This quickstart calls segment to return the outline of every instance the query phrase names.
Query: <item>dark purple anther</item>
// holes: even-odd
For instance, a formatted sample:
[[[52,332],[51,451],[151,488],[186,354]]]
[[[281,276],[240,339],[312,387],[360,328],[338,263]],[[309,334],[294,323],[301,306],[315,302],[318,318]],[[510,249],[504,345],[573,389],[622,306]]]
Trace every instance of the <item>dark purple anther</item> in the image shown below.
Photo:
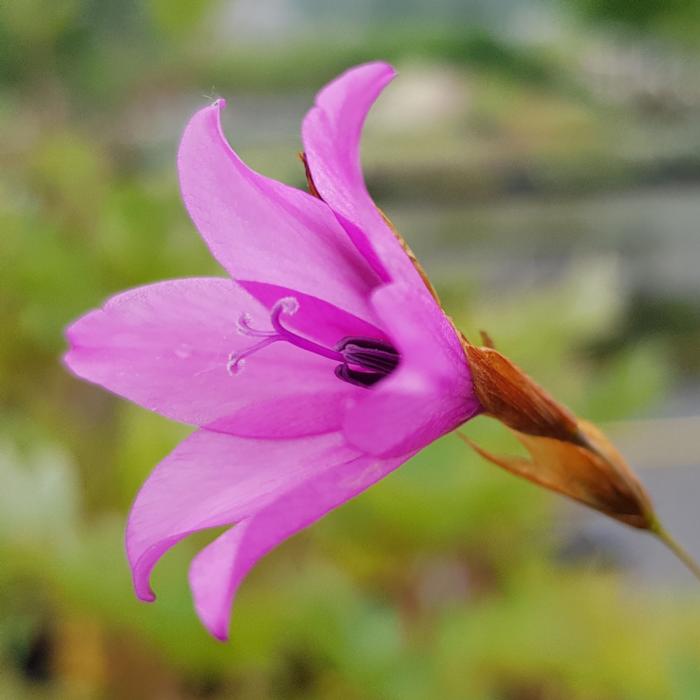
[[[352,384],[367,387],[372,386],[392,372],[398,366],[400,358],[399,353],[387,342],[371,338],[361,337],[349,337],[340,342],[336,347],[344,359],[344,363],[336,367],[335,372],[337,377]]]

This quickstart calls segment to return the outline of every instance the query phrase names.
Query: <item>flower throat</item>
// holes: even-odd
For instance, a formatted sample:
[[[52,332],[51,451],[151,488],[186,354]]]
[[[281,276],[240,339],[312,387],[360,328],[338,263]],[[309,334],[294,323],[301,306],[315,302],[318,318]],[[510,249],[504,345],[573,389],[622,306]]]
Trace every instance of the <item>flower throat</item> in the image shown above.
[[[251,320],[249,314],[242,314],[238,321],[238,331],[243,335],[259,339],[256,343],[243,350],[231,353],[227,363],[227,370],[232,376],[241,371],[248,357],[274,343],[282,341],[290,343],[299,348],[340,363],[335,367],[335,375],[343,381],[359,386],[370,387],[393,372],[399,364],[400,356],[394,347],[385,341],[367,337],[353,336],[344,338],[333,348],[329,348],[296,334],[283,326],[281,317],[294,315],[299,310],[299,303],[295,297],[286,297],[279,300],[273,305],[270,316],[271,330],[261,330],[251,327]]]

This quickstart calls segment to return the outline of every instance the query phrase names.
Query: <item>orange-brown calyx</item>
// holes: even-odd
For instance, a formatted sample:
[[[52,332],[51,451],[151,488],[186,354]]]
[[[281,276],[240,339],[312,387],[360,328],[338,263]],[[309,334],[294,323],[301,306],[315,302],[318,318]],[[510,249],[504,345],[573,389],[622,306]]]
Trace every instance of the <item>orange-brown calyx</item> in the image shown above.
[[[476,347],[462,336],[462,342],[472,375],[474,390],[485,413],[497,419],[515,431],[530,435],[554,438],[576,444],[585,444],[585,438],[581,433],[575,416],[566,408],[560,404],[510,360],[492,347]]]
[[[658,525],[649,496],[627,464],[603,433],[590,423],[576,418],[573,413],[556,401],[512,362],[492,347],[476,347],[464,339],[463,344],[470,366],[475,392],[486,414],[497,419],[510,428],[529,454],[528,458],[499,456],[486,451],[461,434],[461,438],[483,457],[502,468],[544,487],[572,498],[633,527],[655,531]]]

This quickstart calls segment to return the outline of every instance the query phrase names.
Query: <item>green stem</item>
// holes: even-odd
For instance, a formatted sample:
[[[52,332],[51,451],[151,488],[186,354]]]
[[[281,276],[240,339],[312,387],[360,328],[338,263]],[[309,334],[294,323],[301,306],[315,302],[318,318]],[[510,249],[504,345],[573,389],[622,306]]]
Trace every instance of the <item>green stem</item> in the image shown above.
[[[658,521],[654,521],[650,531],[657,536],[686,566],[695,576],[700,581],[700,565],[693,558]]]

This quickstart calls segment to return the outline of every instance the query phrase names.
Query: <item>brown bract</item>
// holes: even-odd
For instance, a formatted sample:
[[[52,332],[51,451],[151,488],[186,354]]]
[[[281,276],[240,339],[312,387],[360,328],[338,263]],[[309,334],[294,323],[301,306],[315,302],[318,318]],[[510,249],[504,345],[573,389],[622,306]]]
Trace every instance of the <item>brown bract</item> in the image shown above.
[[[463,344],[471,370],[475,391],[486,414],[497,419],[510,428],[529,453],[529,458],[497,456],[483,449],[464,436],[459,436],[482,456],[498,466],[544,487],[570,497],[633,527],[650,530],[655,529],[657,525],[650,499],[640,482],[604,434],[592,424],[576,418],[568,409],[561,405],[511,361],[492,347],[476,347],[464,339]]]
[[[462,342],[472,375],[474,390],[485,413],[496,418],[512,429],[528,434],[554,438],[580,444],[582,439],[575,416],[567,409],[556,401],[541,387],[512,362],[492,347],[476,347],[462,336]]]

